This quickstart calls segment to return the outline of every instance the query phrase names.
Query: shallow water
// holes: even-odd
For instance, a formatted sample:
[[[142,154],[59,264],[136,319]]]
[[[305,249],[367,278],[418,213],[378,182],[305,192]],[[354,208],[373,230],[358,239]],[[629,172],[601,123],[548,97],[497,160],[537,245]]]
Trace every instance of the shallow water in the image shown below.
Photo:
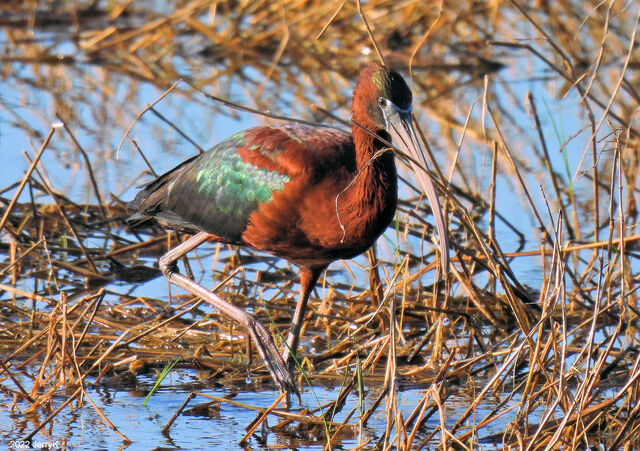
[[[153,376],[139,376],[135,388],[110,389],[102,387],[87,389],[87,394],[102,412],[132,443],[127,446],[119,436],[107,426],[89,403],[80,408],[64,409],[56,418],[52,427],[45,427],[33,441],[58,444],[65,449],[147,449],[151,446],[166,449],[211,449],[236,448],[246,433],[245,427],[256,418],[257,412],[243,407],[222,403],[192,413],[188,413],[190,407],[211,401],[203,396],[194,397],[166,434],[161,431],[189,394],[188,386],[194,391],[219,397],[232,395],[231,400],[258,408],[266,408],[278,398],[278,392],[271,390],[262,390],[251,384],[237,384],[233,391],[223,388],[208,388],[197,380],[197,375],[192,371],[180,369],[171,373],[143,407],[142,402],[155,381]],[[253,449],[272,449],[276,447],[303,449],[323,449],[324,437],[313,438],[303,431],[276,431],[259,428],[245,445]],[[366,426],[362,428],[357,427],[358,412],[350,422],[357,424],[341,434],[334,444],[337,449],[350,449],[366,443],[372,446],[387,425],[387,414],[383,404],[370,418]],[[23,437],[46,416],[42,413],[25,418],[16,408],[13,412],[3,408],[0,412],[0,437],[5,444]],[[302,390],[302,407],[314,408],[336,399],[340,389],[319,384]],[[397,408],[407,419],[425,393],[426,388],[408,387],[397,392]],[[448,399],[445,415],[468,407],[468,393],[453,386],[454,394]],[[441,423],[437,413],[423,424],[416,436],[418,444]],[[350,395],[345,407],[333,420],[339,424],[354,407],[360,412],[357,395]],[[367,386],[362,411],[367,410],[379,395],[379,388]],[[485,402],[478,406],[476,415],[483,416],[496,406]],[[485,430],[487,434],[499,432],[505,425],[499,422]],[[0,395],[0,403],[6,407],[12,403],[3,391]],[[266,425],[273,426],[280,421],[276,415],[269,415]],[[54,397],[54,405],[66,400],[64,394]],[[484,450],[500,444],[483,442]],[[293,412],[301,407],[294,403]],[[322,434],[321,427],[316,433]]]

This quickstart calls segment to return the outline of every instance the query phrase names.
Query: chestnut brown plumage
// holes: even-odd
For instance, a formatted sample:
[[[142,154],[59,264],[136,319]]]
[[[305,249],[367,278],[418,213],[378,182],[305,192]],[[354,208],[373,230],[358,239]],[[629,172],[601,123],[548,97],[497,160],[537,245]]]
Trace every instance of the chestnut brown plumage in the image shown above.
[[[430,202],[438,230],[442,268],[448,270],[448,248],[446,228],[434,186],[425,170],[426,161],[412,124],[412,93],[397,71],[373,63],[360,72],[353,97],[352,112],[353,121],[352,134],[329,127],[314,127],[293,123],[255,127],[230,137],[203,154],[189,159],[145,186],[130,205],[136,212],[130,220],[153,217],[172,227],[198,231],[195,235],[160,258],[160,267],[169,281],[201,297],[246,327],[280,390],[298,393],[292,374],[292,361],[296,351],[308,297],[322,271],[334,260],[351,258],[367,250],[392,222],[397,202],[397,177],[394,157],[387,143],[391,141],[409,157],[415,173]],[[252,315],[220,298],[178,272],[175,260],[205,241],[214,241],[250,247],[284,258],[301,268],[300,294],[283,354],[279,353],[270,334]]]

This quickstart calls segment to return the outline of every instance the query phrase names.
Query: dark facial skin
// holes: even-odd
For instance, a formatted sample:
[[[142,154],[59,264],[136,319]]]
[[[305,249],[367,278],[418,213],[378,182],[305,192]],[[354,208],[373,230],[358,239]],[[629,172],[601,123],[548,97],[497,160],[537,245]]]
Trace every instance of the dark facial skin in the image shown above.
[[[412,103],[412,93],[402,76],[394,70],[379,66],[371,75],[371,82],[375,88],[375,95],[371,96],[367,99],[366,111],[375,124],[381,128],[384,128],[386,124],[379,103],[385,99],[391,102],[401,109],[407,109],[411,107]]]

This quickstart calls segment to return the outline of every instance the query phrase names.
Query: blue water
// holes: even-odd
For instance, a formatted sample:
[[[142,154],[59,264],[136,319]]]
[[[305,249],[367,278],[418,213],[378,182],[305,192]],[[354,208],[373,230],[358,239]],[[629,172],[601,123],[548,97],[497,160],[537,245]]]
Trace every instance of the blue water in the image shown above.
[[[104,423],[93,407],[86,401],[83,406],[64,409],[55,419],[53,428],[46,427],[33,439],[43,443],[57,443],[66,449],[84,449],[88,450],[117,449],[124,446],[129,450],[147,449],[151,446],[172,449],[210,449],[235,448],[246,433],[245,427],[258,415],[257,411],[224,403],[193,413],[189,412],[189,408],[212,401],[204,396],[194,397],[166,434],[161,433],[163,428],[187,397],[188,392],[184,387],[191,383],[199,387],[193,391],[219,397],[234,395],[232,400],[258,408],[267,408],[278,398],[278,393],[270,390],[255,391],[255,386],[239,384],[234,391],[202,387],[194,371],[179,370],[172,372],[144,406],[143,401],[154,380],[151,376],[138,377],[138,386],[134,389],[111,390],[104,388],[87,388],[87,393],[103,414],[112,421],[118,430],[133,442],[126,447],[121,437]],[[357,424],[361,412],[356,391],[348,399],[344,409],[333,419],[340,424],[353,408],[358,408],[350,423],[356,425],[347,429],[336,443],[337,447],[352,448],[361,443],[378,440],[387,423],[387,411],[384,400],[363,429]],[[277,445],[302,449],[323,449],[322,444],[313,437],[304,434],[264,431],[259,428],[248,440],[247,445],[253,448],[266,449]],[[11,414],[3,409],[0,413],[0,440],[7,443],[13,440],[21,440],[37,423],[46,417],[43,413],[30,416],[27,422],[18,409]],[[302,406],[312,409],[336,399],[340,389],[316,385],[312,392],[308,387],[302,391]],[[410,388],[397,392],[396,403],[406,420],[426,393],[426,388]],[[449,426],[453,425],[456,417],[455,413],[466,409],[466,396],[463,389],[458,396],[449,397],[443,415],[450,417]],[[426,421],[417,435],[415,443],[419,443],[441,423],[437,413]],[[362,412],[370,408],[379,393],[377,387],[367,387]],[[496,405],[490,399],[477,407],[476,414],[483,417]],[[266,425],[273,427],[284,419],[270,414]],[[0,391],[0,403],[6,406],[12,402]],[[496,426],[484,429],[487,434],[499,431],[500,423]],[[54,404],[60,403],[67,398],[63,395],[54,397]],[[294,413],[300,406],[294,405]]]

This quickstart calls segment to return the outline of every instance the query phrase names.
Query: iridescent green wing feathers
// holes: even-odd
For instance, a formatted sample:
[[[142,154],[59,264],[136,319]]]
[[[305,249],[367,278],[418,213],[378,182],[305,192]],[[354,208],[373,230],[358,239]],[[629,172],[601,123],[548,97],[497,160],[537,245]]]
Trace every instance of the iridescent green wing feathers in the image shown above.
[[[232,242],[240,242],[242,233],[246,228],[249,216],[262,204],[271,200],[274,192],[281,191],[290,178],[268,155],[278,150],[267,151],[267,157],[264,156],[265,149],[256,146],[250,138],[266,127],[258,127],[237,134],[223,141],[206,152],[183,163],[145,186],[128,206],[138,212],[129,219],[134,221],[147,217],[153,217],[173,227],[184,229],[197,229],[211,233]],[[250,159],[253,153],[259,158]],[[267,164],[259,164],[263,159]]]

